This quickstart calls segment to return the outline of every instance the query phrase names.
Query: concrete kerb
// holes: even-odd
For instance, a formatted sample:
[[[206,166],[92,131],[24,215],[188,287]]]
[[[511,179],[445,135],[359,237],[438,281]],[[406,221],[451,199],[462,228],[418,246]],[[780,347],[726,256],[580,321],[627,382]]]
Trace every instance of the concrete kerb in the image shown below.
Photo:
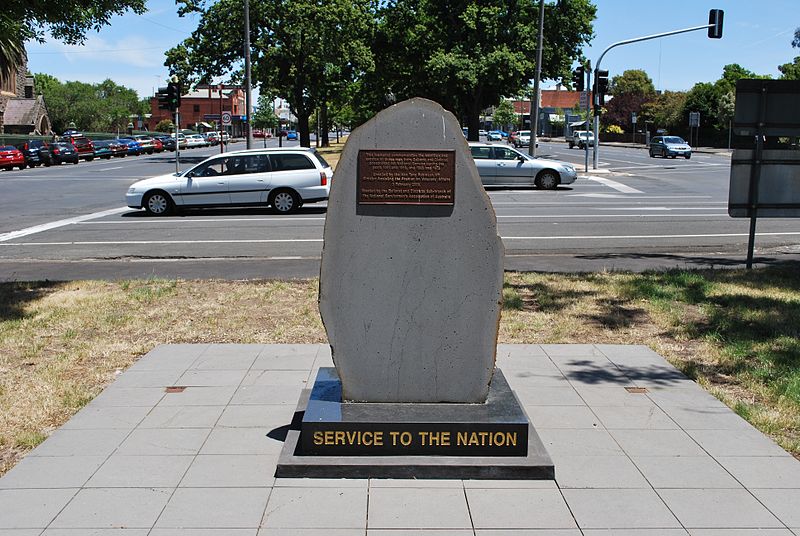
[[[695,147],[692,149],[694,153],[715,155],[729,157],[732,155],[732,150],[724,148],[702,147]],[[600,146],[638,149],[643,150],[647,150],[647,145],[629,142],[600,142]],[[543,138],[539,141],[554,143],[561,143],[566,144],[566,141],[558,138]]]

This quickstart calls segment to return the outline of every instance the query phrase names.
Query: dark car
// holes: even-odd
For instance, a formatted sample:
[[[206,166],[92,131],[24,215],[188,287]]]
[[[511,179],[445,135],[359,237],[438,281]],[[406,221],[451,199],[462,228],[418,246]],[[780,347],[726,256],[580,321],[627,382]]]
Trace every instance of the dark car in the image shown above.
[[[143,153],[143,148],[139,142],[131,138],[120,138],[116,140],[116,141],[126,146],[127,148],[127,155],[137,156]]]
[[[54,164],[68,163],[79,164],[79,155],[76,149],[71,143],[63,142],[55,142],[50,145],[51,157]]]
[[[174,152],[176,149],[175,138],[168,136],[157,136],[156,138],[162,143],[163,149]]]
[[[44,164],[46,166],[50,166],[52,161],[49,144],[42,140],[37,140],[29,140],[19,145],[18,148],[24,155],[26,165],[33,167]]]
[[[80,158],[91,162],[95,157],[93,141],[76,131],[67,131],[64,135],[62,141],[70,143],[73,145],[78,153]]]
[[[5,146],[0,146],[0,168],[8,170],[12,170],[14,166],[19,167],[20,170],[25,169],[26,165],[24,154],[15,147],[10,145]]]
[[[111,159],[114,155],[113,156],[112,144],[111,140],[97,140],[93,142],[95,155],[97,158],[104,159]]]

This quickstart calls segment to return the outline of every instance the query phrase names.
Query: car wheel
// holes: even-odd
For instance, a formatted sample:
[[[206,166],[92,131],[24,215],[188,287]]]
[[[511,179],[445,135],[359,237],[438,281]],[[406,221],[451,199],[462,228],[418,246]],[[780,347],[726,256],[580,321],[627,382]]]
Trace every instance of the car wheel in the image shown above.
[[[76,159],[76,160],[72,162],[75,166],[76,165],[79,163],[79,159]]]
[[[269,204],[278,212],[284,214],[288,214],[299,208],[301,202],[297,193],[292,190],[286,189],[281,189],[273,192],[270,197]]]
[[[152,216],[164,216],[169,214],[173,208],[173,203],[169,195],[162,191],[155,191],[147,194],[144,199],[143,205],[148,214]]]
[[[535,184],[537,188],[544,189],[556,189],[559,183],[559,177],[554,171],[550,170],[544,170],[536,177]]]
[[[24,170],[27,166],[26,164],[22,164],[18,166],[20,170]]]
[[[654,158],[655,156],[654,152],[651,150],[649,150],[649,156],[650,158]]]
[[[666,149],[662,149],[661,152],[661,156],[662,158],[666,158],[668,157],[667,154]]]
[[[685,155],[684,155],[687,160],[691,158],[691,154],[687,154]]]
[[[574,143],[570,142],[569,143],[569,149],[573,149],[574,147]]]

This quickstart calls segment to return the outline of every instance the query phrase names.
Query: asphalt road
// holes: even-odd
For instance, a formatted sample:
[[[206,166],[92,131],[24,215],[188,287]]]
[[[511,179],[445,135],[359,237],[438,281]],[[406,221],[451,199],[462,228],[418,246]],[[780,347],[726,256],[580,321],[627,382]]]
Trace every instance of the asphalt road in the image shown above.
[[[310,277],[318,274],[326,204],[307,204],[295,215],[281,216],[268,209],[193,210],[171,218],[151,218],[124,206],[124,194],[131,182],[175,170],[173,153],[51,167],[0,172],[0,280],[144,277]],[[532,189],[502,189],[489,191],[506,249],[506,265],[508,269],[551,271],[592,271],[606,269],[642,269],[678,266],[738,266],[746,254],[749,221],[727,216],[727,200],[730,165],[728,156],[695,154],[691,159],[650,159],[645,150],[601,146],[600,172],[583,173],[583,152],[560,143],[541,143],[538,153],[578,164],[580,178],[572,185],[551,192]],[[759,220],[756,243],[759,263],[800,259],[800,226],[796,220]],[[219,148],[192,149],[182,153],[182,169],[217,152]]]

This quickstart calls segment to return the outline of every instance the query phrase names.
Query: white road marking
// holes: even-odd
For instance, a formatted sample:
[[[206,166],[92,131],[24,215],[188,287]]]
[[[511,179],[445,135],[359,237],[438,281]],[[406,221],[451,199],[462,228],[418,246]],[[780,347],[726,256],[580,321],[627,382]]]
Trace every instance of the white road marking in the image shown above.
[[[129,210],[129,207],[119,207],[119,208],[93,213],[85,215],[51,222],[11,232],[0,234],[0,242],[6,242],[18,238],[42,232],[56,228],[74,224],[93,219],[101,218],[107,216],[121,213]]]
[[[603,184],[611,188],[624,193],[644,193],[641,191],[610,179],[597,177],[589,177],[589,181],[590,180]]]
[[[714,238],[737,237],[748,237],[749,233],[715,233],[713,234],[687,234],[665,235],[581,235],[526,237],[500,237],[504,240],[542,240],[587,239],[645,239],[649,240],[656,239],[683,238]],[[766,233],[756,233],[756,236],[800,236],[800,232],[768,232]]]
[[[95,170],[99,172],[102,171],[108,171],[113,170],[122,169],[126,166],[115,166],[117,167],[103,168],[102,168]]]

